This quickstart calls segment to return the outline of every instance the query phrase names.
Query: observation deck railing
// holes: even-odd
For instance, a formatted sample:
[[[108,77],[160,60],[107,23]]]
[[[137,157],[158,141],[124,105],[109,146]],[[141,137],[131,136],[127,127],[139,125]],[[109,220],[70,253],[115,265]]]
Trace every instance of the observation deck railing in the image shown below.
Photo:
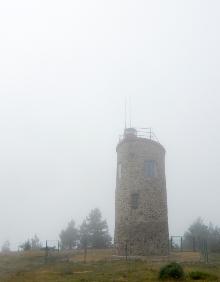
[[[132,128],[130,132],[128,131],[131,129],[125,129],[124,134],[119,136],[119,143],[128,137],[134,137],[148,139],[155,141],[159,143],[159,141],[155,134],[152,130],[151,128]]]

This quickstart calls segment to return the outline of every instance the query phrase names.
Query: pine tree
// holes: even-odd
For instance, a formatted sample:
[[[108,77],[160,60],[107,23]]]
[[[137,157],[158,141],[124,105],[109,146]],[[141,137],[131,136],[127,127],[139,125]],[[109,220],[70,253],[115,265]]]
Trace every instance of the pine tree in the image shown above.
[[[80,228],[80,240],[81,246],[85,247],[96,248],[105,248],[111,246],[111,236],[109,235],[108,226],[106,220],[103,220],[102,217],[100,210],[96,208],[96,209],[91,210],[91,211],[88,217],[83,222]]]
[[[79,232],[77,228],[75,227],[75,223],[72,219],[68,224],[67,228],[66,229],[61,231],[60,236],[61,241],[61,245],[63,249],[67,249],[71,250],[72,249],[77,245],[77,241],[79,237]]]

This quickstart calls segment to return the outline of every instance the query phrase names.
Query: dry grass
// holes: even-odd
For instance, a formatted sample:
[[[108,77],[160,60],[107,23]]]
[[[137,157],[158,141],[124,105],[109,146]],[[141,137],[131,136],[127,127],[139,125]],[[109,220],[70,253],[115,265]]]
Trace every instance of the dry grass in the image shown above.
[[[174,253],[167,257],[150,257],[136,260],[132,259],[127,261],[124,259],[119,259],[113,256],[115,252],[112,250],[89,250],[87,256],[87,263],[84,263],[84,257],[83,252],[75,251],[76,252],[54,253],[45,261],[44,252],[35,253],[16,253],[8,255],[0,256],[0,282],[47,282],[51,281],[56,282],[68,282],[72,281],[81,282],[90,282],[95,281],[99,282],[118,281],[125,282],[158,281],[158,274],[160,267],[169,261],[181,261],[186,272],[193,271],[199,271],[203,270],[209,273],[214,274],[220,277],[220,259],[218,263],[207,265],[199,262],[200,258],[199,254],[195,253]],[[188,277],[186,281],[191,281]]]

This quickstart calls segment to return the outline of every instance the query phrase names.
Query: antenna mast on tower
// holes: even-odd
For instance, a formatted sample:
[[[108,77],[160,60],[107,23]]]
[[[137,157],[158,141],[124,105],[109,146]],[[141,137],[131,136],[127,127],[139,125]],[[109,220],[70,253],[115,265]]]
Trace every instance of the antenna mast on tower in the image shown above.
[[[131,100],[131,96],[129,96],[129,114],[130,126],[131,129],[132,125],[131,127],[132,122],[131,124],[132,112]]]
[[[129,105],[128,120],[129,126],[131,129],[132,125],[132,109],[131,96],[129,96]],[[125,130],[127,127],[127,95],[125,98],[125,109],[124,107],[125,111],[125,115],[124,113],[125,117],[124,115],[125,121]]]
[[[127,97],[125,97],[125,130],[127,127]]]

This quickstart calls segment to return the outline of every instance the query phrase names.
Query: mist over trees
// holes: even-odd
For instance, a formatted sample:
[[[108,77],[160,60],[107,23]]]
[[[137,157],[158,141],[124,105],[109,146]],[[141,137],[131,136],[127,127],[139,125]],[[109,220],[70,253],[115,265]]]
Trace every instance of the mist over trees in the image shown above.
[[[185,233],[184,236],[184,245],[187,247],[191,247],[192,243],[192,238],[194,241],[194,243],[197,249],[201,249],[204,240],[207,241],[208,247],[211,252],[219,252],[220,250],[220,227],[216,226],[212,226],[214,225],[211,223],[208,224],[210,225],[206,225],[203,220],[199,217],[193,222]]]
[[[98,248],[96,249],[102,248],[106,248],[111,246],[111,242],[112,240],[110,234],[109,236],[108,226],[106,220],[103,220],[102,217],[100,210],[96,208],[96,209],[91,210],[91,211],[87,218],[83,222],[81,226],[80,227],[80,242],[82,246],[85,246],[85,244],[90,248]]]
[[[66,249],[70,250],[75,248],[77,244],[77,242],[79,238],[79,232],[77,228],[76,229],[74,220],[71,220],[68,224],[67,228],[66,229],[61,231],[60,235],[61,245],[62,249]]]
[[[106,248],[111,246],[112,239],[109,234],[108,227],[106,220],[103,221],[101,211],[95,207],[83,221],[79,228],[76,227],[73,219],[68,224],[67,228],[61,231],[60,235],[61,245],[62,249],[66,249],[70,250],[76,248],[76,247],[81,248]]]
[[[98,249],[112,247],[112,239],[109,233],[108,225],[106,220],[102,218],[101,211],[98,208],[92,209],[88,215],[78,227],[76,225],[74,219],[70,220],[65,229],[61,230],[59,236],[61,241],[52,240],[58,242],[58,250],[60,246],[60,248],[64,250],[73,250],[77,248],[80,249],[94,248]],[[50,248],[50,245],[48,248],[48,240],[40,241],[39,237],[35,234],[32,238],[29,238],[22,243],[18,245],[18,249],[24,251],[30,251],[43,249]],[[11,251],[10,242],[7,240],[2,244],[1,249],[1,253],[7,253]],[[46,241],[46,247],[44,246]]]
[[[40,240],[37,235],[34,235],[34,237],[30,239],[28,239],[23,243],[19,246],[23,251],[36,250],[38,250],[42,248],[42,244],[41,244]]]

